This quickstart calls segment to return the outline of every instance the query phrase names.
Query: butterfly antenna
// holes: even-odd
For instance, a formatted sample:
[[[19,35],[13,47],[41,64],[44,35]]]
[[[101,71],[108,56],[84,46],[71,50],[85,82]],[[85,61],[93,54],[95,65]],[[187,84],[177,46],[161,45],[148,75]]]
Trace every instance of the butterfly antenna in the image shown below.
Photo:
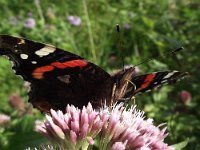
[[[123,44],[121,38],[120,27],[118,23],[116,26],[118,35],[119,47],[122,60],[122,63],[124,69],[124,56],[122,51],[123,49]]]
[[[160,55],[155,55],[157,56],[154,56],[151,58],[145,60],[139,63],[134,66],[135,67],[148,62],[152,61],[152,60],[160,58],[162,56]],[[178,48],[169,52],[165,52],[164,55],[162,55],[163,56],[167,56],[172,54],[176,54],[175,53],[184,49],[185,48],[181,47],[179,48]]]

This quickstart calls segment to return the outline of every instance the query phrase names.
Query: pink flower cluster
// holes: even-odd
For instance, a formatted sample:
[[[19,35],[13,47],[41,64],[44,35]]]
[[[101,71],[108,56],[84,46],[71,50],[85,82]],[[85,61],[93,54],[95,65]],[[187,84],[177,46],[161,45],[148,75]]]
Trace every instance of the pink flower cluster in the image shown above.
[[[11,119],[10,116],[9,116],[5,114],[0,114],[0,126],[7,125],[9,122],[10,124]]]
[[[144,113],[135,109],[135,106],[128,109],[121,104],[115,105],[112,109],[109,107],[105,107],[97,111],[93,109],[91,104],[89,103],[87,107],[83,107],[83,109],[79,109],[69,105],[66,108],[66,113],[64,114],[60,111],[51,110],[51,116],[47,115],[46,117],[46,121],[43,123],[36,124],[36,130],[44,135],[53,142],[63,147],[63,149],[84,149],[91,148],[98,141],[98,149],[124,150],[147,150],[151,149],[162,150],[173,150],[173,147],[169,146],[164,142],[164,138],[168,135],[165,132],[166,128],[161,129],[153,125],[152,119],[144,120]]]
[[[192,98],[191,94],[189,94],[191,93],[185,90],[182,90],[179,94],[180,99],[183,103],[184,104],[189,104],[191,102]]]

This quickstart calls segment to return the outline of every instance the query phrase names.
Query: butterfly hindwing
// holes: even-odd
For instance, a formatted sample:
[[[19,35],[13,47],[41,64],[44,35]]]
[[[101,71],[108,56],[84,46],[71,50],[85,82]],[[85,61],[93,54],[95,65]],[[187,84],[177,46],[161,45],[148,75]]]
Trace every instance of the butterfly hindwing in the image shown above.
[[[157,88],[165,84],[172,83],[174,83],[179,80],[189,75],[188,74],[187,72],[183,72],[172,70],[174,71],[165,71],[155,72],[143,75],[133,76],[131,80],[131,82],[128,87],[126,93],[124,97],[132,97],[132,96],[141,92],[147,92]]]

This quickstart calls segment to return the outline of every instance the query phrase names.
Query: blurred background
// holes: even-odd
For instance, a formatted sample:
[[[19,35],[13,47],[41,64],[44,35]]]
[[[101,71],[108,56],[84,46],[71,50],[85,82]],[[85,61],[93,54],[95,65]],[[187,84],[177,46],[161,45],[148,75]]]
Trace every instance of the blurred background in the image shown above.
[[[154,71],[169,70],[175,70],[186,71],[190,73],[190,77],[178,83],[172,85],[168,85],[151,92],[136,96],[136,103],[138,108],[145,111],[147,116],[153,118],[157,125],[164,122],[167,123],[169,134],[166,142],[171,145],[179,143],[185,147],[182,149],[196,150],[200,149],[200,113],[199,109],[200,97],[199,93],[200,85],[200,24],[200,2],[197,0],[167,0],[163,1],[157,0],[152,1],[142,0],[131,0],[127,1],[119,0],[62,0],[58,1],[38,0],[29,1],[23,0],[0,0],[0,34],[5,34],[23,37],[45,43],[50,43],[58,47],[79,55],[100,66],[110,72],[123,68],[123,60],[125,65],[135,65],[146,59],[150,58],[156,55],[160,55],[160,58],[138,66],[138,71],[140,74]],[[47,140],[34,131],[34,125],[35,121],[44,117],[38,110],[32,108],[31,104],[27,102],[28,98],[27,94],[28,84],[13,73],[10,62],[6,58],[0,57],[0,149],[22,149],[37,146]],[[174,49],[183,46],[185,49],[173,55],[164,56],[164,54]],[[116,30],[116,24],[120,24],[120,37]],[[122,44],[120,48],[119,41],[119,36]]]

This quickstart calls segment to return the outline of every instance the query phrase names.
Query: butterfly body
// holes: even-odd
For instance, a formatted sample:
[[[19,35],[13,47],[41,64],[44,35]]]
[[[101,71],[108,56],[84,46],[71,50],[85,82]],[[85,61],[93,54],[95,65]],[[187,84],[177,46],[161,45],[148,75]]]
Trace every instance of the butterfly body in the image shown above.
[[[0,35],[0,55],[6,55],[14,64],[13,68],[16,72],[17,75],[21,75],[23,79],[31,83],[31,89],[29,93],[29,100],[33,105],[35,107],[42,111],[47,112],[52,108],[58,110],[58,109],[64,111],[67,104],[72,104],[78,107],[81,107],[85,105],[90,101],[94,107],[99,107],[105,102],[109,105],[122,99],[126,98],[130,98],[134,95],[140,92],[144,92],[149,89],[153,89],[165,82],[175,81],[187,75],[185,72],[171,71],[166,71],[155,73],[151,73],[146,75],[136,76],[133,67],[121,70],[116,75],[111,75],[96,65],[75,54],[63,50],[50,45],[44,44],[21,38],[5,35]]]

